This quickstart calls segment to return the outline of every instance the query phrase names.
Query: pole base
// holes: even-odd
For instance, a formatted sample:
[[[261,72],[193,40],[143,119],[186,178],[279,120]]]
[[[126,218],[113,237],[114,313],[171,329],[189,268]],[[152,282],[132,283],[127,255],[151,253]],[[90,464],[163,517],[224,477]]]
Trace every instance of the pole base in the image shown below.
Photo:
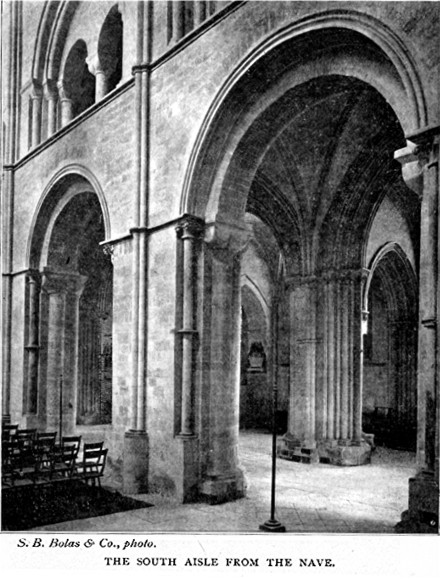
[[[259,526],[260,531],[271,532],[279,532],[277,533],[285,532],[286,530],[285,526],[280,523],[279,521],[273,519],[269,519],[271,520],[268,520],[263,524]]]

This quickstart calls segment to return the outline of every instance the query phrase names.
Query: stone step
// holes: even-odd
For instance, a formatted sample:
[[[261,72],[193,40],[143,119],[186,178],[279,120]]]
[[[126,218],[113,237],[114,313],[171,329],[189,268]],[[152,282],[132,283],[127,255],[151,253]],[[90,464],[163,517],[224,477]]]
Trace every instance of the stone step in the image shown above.
[[[292,448],[286,448],[278,449],[278,457],[289,460],[306,464],[310,464],[315,463],[319,461],[319,457],[316,449],[303,448],[299,447]]]

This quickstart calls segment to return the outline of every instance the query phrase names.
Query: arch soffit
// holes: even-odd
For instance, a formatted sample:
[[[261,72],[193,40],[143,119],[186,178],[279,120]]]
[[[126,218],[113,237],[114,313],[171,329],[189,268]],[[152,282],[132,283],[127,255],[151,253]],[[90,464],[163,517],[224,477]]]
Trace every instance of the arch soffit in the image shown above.
[[[78,35],[69,39],[71,24],[82,3],[78,1],[72,1],[60,3],[55,1],[50,1],[44,8],[40,23],[34,56],[33,77],[41,82],[47,79],[57,80],[64,66],[68,53],[79,37]],[[99,35],[106,17],[113,6],[118,5],[118,2],[98,2],[94,7],[94,15],[96,19],[96,25],[84,39],[88,49],[88,53],[93,55],[97,53]],[[81,37],[85,32],[81,30]]]
[[[97,195],[103,218],[106,239],[111,238],[110,216],[103,191],[96,177],[87,169],[80,165],[73,164],[63,168],[52,177],[41,196],[33,217],[26,252],[26,262],[31,268],[35,268],[47,258],[47,249],[56,220],[62,211],[73,198],[80,193],[91,192]],[[34,257],[33,253],[38,239],[41,239],[39,254],[39,264],[34,263]],[[72,182],[66,183],[65,180],[70,178]],[[47,207],[48,214],[44,213]]]
[[[37,31],[37,36],[33,58],[32,71],[32,78],[41,82],[43,81],[47,49],[49,45],[51,32],[53,29],[53,24],[55,20],[59,6],[58,1],[50,0],[45,3],[41,15]]]
[[[390,103],[406,134],[427,123],[427,111],[421,83],[414,60],[400,38],[383,23],[368,15],[356,12],[335,11],[313,15],[286,27],[266,39],[244,59],[224,83],[210,107],[202,125],[193,148],[185,177],[180,211],[199,215],[209,221],[215,221],[222,186],[229,163],[241,139],[257,117],[286,91],[315,78],[332,74],[355,77],[365,82],[366,67],[380,64],[368,60],[348,62],[346,54],[343,62],[333,62],[322,55],[310,68],[310,63],[299,64],[269,90],[264,96],[264,108],[261,104],[261,99],[249,109],[241,120],[240,129],[229,136],[227,151],[214,168],[216,175],[215,180],[207,184],[200,174],[204,171],[202,159],[227,104],[228,99],[245,75],[265,56],[283,43],[334,28],[338,28],[357,33],[366,40],[374,43],[384,58],[391,64],[383,79],[374,68],[368,82]],[[200,191],[205,196],[200,202]],[[209,200],[206,192],[210,192]]]
[[[263,314],[266,325],[266,328],[268,328],[269,318],[269,306],[266,300],[261,292],[259,288],[255,283],[250,277],[246,275],[242,275],[241,280],[240,286],[242,291],[250,293],[252,297],[258,304]]]
[[[372,280],[377,270],[379,265],[383,264],[385,259],[392,256],[400,266],[401,271],[403,271],[409,287],[406,287],[405,291],[417,296],[417,276],[409,259],[399,243],[395,242],[388,242],[378,249],[374,256],[371,259],[368,269],[368,273],[364,287],[363,296],[363,307],[364,311],[368,311],[368,296]],[[413,305],[417,308],[417,303]],[[399,283],[397,279],[395,283]]]

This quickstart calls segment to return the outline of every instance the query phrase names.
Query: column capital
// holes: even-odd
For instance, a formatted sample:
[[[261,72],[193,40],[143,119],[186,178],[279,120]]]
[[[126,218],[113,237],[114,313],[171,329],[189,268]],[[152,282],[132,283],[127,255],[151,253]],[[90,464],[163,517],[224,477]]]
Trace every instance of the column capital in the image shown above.
[[[423,171],[425,167],[438,162],[439,158],[440,126],[437,125],[424,128],[412,134],[407,137],[406,147],[395,151],[394,157],[402,166],[402,175],[405,182],[409,188],[416,192],[420,200],[423,195]]]
[[[64,79],[60,79],[57,83],[58,93],[61,100],[66,100],[70,101],[71,100],[69,96],[67,95],[65,83]]]
[[[39,270],[35,269],[29,269],[26,274],[28,281],[34,283],[39,281],[41,277]]]
[[[321,279],[316,275],[307,275],[295,274],[291,275],[285,277],[285,284],[288,289],[294,290],[300,287],[307,286],[316,287]]]
[[[440,139],[440,125],[431,125],[417,131],[407,136],[408,141],[416,144],[419,149],[416,150],[416,154],[423,152],[423,149],[439,143]]]
[[[104,73],[104,70],[101,64],[98,53],[97,54],[86,57],[86,62],[89,72],[95,76],[100,73]]]
[[[57,271],[44,267],[42,274],[42,290],[49,294],[63,293],[68,294],[74,294],[78,297],[80,296],[84,288],[86,282],[88,278],[77,273]]]
[[[57,82],[53,80],[48,79],[47,78],[43,84],[43,91],[44,95],[47,100],[56,100],[58,97],[58,89]]]
[[[364,283],[367,279],[369,274],[369,270],[365,268],[353,268],[351,269],[331,269],[324,271],[320,277],[320,279],[326,283],[333,282],[337,282],[348,283],[356,281]]]
[[[176,227],[176,231],[179,238],[200,238],[204,230],[204,221],[196,216],[190,215],[183,215],[179,221]]]
[[[30,94],[31,98],[37,100],[42,98],[43,94],[43,88],[39,80],[34,79],[32,82]]]
[[[251,236],[250,230],[245,223],[228,223],[220,221],[215,221],[214,223],[208,224],[205,228],[205,243],[213,250],[219,250],[223,253],[237,255],[244,252],[250,240]]]

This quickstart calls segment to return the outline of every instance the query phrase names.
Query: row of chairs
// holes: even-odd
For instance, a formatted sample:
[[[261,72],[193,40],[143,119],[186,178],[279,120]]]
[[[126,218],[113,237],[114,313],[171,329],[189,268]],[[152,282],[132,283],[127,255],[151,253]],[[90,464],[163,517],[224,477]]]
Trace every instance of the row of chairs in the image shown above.
[[[7,438],[2,440],[2,487],[22,487],[28,485],[50,485],[59,481],[78,480],[88,483],[101,485],[101,479],[104,473],[108,449],[103,449],[103,442],[84,442],[81,453],[81,436],[64,436],[59,444],[56,443],[57,432],[50,432],[40,433],[33,429],[18,429]]]

